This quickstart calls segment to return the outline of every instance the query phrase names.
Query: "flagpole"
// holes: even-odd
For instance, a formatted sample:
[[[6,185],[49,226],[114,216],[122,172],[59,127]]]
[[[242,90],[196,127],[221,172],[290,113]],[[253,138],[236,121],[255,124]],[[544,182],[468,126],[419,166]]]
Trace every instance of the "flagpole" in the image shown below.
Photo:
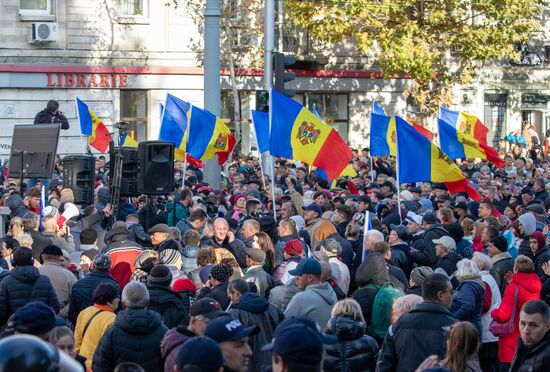
[[[361,256],[361,261],[362,263],[365,257],[365,251],[366,237],[368,230],[368,225],[370,218],[370,213],[367,208],[367,210],[365,210],[365,213],[363,235],[362,247],[361,251],[362,257]]]
[[[397,124],[396,126],[396,131],[395,135],[396,141],[396,173],[397,193],[397,201],[398,199],[397,211],[399,218],[400,225],[402,223],[402,219],[400,206],[401,202],[400,189],[400,185],[399,164],[399,148],[397,130]]]
[[[274,221],[277,222],[275,194],[274,166],[273,162],[273,158],[274,157],[270,156],[271,162],[270,171],[271,185],[272,203],[272,207],[273,211]],[[273,89],[270,89],[269,98],[269,127],[270,141],[271,139],[272,117],[272,111],[273,113],[272,106],[272,95]]]

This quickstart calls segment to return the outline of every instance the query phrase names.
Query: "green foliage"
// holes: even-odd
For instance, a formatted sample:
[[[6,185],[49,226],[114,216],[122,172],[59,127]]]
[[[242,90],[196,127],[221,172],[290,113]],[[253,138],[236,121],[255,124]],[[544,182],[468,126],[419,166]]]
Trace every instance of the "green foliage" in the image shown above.
[[[526,41],[540,28],[540,17],[546,0],[305,0],[288,0],[286,15],[296,24],[304,28],[315,38],[333,43],[352,39],[360,52],[369,52],[373,47],[377,48],[380,67],[388,77],[397,74],[411,76],[414,84],[409,92],[424,114],[433,112],[442,104],[448,104],[451,98],[451,88],[454,83],[466,84],[470,82],[481,62],[487,61],[520,58],[516,45]]]

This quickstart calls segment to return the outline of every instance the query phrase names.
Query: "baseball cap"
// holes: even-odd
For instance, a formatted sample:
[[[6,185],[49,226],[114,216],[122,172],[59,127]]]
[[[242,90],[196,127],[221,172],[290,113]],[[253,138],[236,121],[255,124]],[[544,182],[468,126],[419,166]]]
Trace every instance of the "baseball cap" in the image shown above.
[[[25,333],[35,335],[40,335],[48,332],[58,326],[65,326],[67,322],[62,318],[57,316],[52,308],[40,301],[33,301],[18,309],[13,316],[13,322],[15,330],[20,333]]]
[[[259,326],[255,325],[250,327],[244,327],[240,321],[232,316],[228,315],[219,317],[210,321],[205,330],[205,336],[209,337],[219,343],[226,341],[237,341],[249,336],[257,334],[259,331]]]
[[[306,363],[313,363],[322,361],[323,349],[323,344],[336,344],[337,338],[333,336],[322,335],[318,330],[317,325],[312,319],[305,317],[295,317],[282,321],[275,331],[272,342],[263,346],[261,351],[273,351],[286,360],[295,361],[302,361]]]
[[[422,221],[425,222],[432,224],[438,223],[437,222],[437,218],[435,214],[430,212],[428,212],[424,214],[422,218]]]
[[[453,205],[452,206],[453,209],[460,209],[467,210],[468,208],[466,203],[464,202],[458,202]]]
[[[452,238],[449,236],[443,236],[438,239],[434,239],[431,241],[435,244],[440,244],[446,247],[446,248],[455,249],[456,247],[456,243],[453,238]]]
[[[321,207],[318,204],[314,203],[313,203],[308,206],[303,208],[304,211],[314,211],[318,213],[318,215],[322,215],[323,212]]]
[[[109,255],[105,253],[97,254],[94,258],[94,267],[97,269],[102,270],[106,270],[110,269],[112,263],[111,259]]]
[[[419,225],[421,225],[422,221],[422,216],[419,215],[411,211],[409,211],[406,216],[405,219],[409,221],[413,222]]]
[[[311,274],[320,275],[322,270],[319,261],[311,257],[306,259],[301,260],[296,268],[292,270],[289,270],[289,274],[293,276],[298,276],[304,274]]]
[[[400,239],[405,241],[409,239],[410,237],[410,233],[406,226],[400,225],[390,224],[390,229],[396,232],[396,233],[399,238]]]
[[[189,313],[192,316],[202,316],[206,317],[210,319],[214,319],[226,313],[222,310],[221,306],[218,301],[208,298],[203,298],[196,301],[191,305]]]
[[[177,366],[182,370],[184,366],[190,365],[196,367],[203,372],[217,372],[223,365],[223,355],[221,349],[214,339],[203,336],[195,336],[184,342],[177,355]]]

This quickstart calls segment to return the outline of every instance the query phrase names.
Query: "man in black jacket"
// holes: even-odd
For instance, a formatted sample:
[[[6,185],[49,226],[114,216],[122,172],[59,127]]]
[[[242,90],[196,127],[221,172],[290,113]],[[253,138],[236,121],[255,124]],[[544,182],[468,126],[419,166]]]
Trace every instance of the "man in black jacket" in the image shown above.
[[[389,235],[388,242],[391,248],[391,257],[390,261],[392,265],[399,267],[404,273],[407,278],[409,278],[413,266],[413,262],[410,256],[410,246],[406,243],[410,238],[410,233],[406,226],[390,224],[390,228],[391,230]]]
[[[48,277],[40,274],[37,268],[33,266],[34,262],[30,248],[24,247],[18,247],[13,253],[13,259],[14,267],[6,277],[0,282],[0,325],[6,324],[7,320],[18,309],[24,306],[31,301],[40,301],[51,307],[56,314],[60,309],[59,301],[53,286]]]
[[[59,111],[59,103],[54,100],[50,100],[47,104],[46,108],[41,111],[37,113],[34,119],[34,124],[61,124],[61,129],[65,130],[69,129],[69,123],[63,112]]]
[[[234,232],[230,231],[228,222],[223,218],[216,218],[213,223],[214,227],[214,236],[202,245],[211,245],[214,249],[221,248],[227,249],[235,258],[241,268],[246,268],[246,256],[245,252],[246,248],[244,243],[240,240],[235,238]]]
[[[149,302],[149,294],[147,289],[141,282],[131,282],[124,288],[121,299],[124,310],[118,313],[113,324],[104,334],[94,354],[92,368],[94,372],[113,371],[120,362],[130,362],[137,363],[149,372],[163,372],[163,361],[160,349],[160,343],[168,328],[162,323],[159,313],[147,309]]]
[[[453,288],[450,281],[444,274],[432,274],[425,279],[422,288],[424,302],[418,305],[409,313],[402,316],[389,328],[383,343],[377,364],[377,372],[393,371],[398,372],[414,371],[429,355],[438,355],[442,360],[446,353],[446,345],[448,333],[451,325],[458,321],[449,311],[453,298]]]
[[[158,264],[151,271],[147,279],[147,288],[149,292],[150,301],[149,305],[149,309],[159,313],[163,322],[169,329],[180,325],[187,325],[189,321],[189,300],[183,292],[174,292],[170,287],[172,276],[170,269],[166,265]]]
[[[434,239],[438,239],[444,236],[449,236],[448,232],[439,224],[435,215],[430,212],[424,214],[422,221],[422,226],[425,230],[420,247],[422,250],[411,250],[411,256],[417,266],[428,266],[433,268],[437,261],[437,256],[436,256]]]
[[[510,372],[523,371],[541,372],[550,370],[550,308],[545,302],[538,300],[533,300],[524,304],[520,313],[520,318],[519,327],[521,336],[519,340],[515,355],[510,368]]]
[[[98,285],[104,282],[109,282],[120,288],[120,287],[116,281],[109,273],[111,266],[111,258],[106,254],[99,254],[94,259],[91,274],[77,281],[74,285],[71,292],[68,315],[68,318],[71,322],[74,325],[80,312],[86,308],[93,305],[93,292]]]
[[[261,351],[262,346],[270,342],[273,337],[275,329],[284,318],[283,314],[281,310],[264,298],[251,292],[248,283],[242,279],[237,279],[230,282],[228,292],[232,302],[227,312],[237,319],[246,327],[255,325],[259,325],[259,332],[255,335],[250,337],[249,344],[253,353],[251,361],[248,367],[248,371],[261,371],[263,366],[268,365],[271,361],[271,353],[263,351]]]

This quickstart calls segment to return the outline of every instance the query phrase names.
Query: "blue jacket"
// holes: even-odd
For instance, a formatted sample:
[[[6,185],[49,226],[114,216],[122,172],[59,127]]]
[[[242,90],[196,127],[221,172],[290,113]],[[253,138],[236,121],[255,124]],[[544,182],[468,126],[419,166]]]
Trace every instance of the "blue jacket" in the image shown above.
[[[0,324],[5,324],[9,317],[18,309],[31,301],[41,301],[48,305],[57,313],[60,309],[59,301],[55,291],[48,277],[40,274],[37,268],[33,266],[15,266],[12,270],[2,281],[0,285]]]
[[[461,321],[469,321],[477,327],[480,336],[482,333],[481,320],[481,316],[483,305],[484,294],[485,288],[483,283],[480,278],[478,281],[474,280],[467,280],[459,284],[456,290],[453,298],[453,302],[451,307],[451,311],[456,318]]]
[[[109,282],[114,284],[120,288],[119,285],[113,277],[108,273],[92,271],[90,275],[77,281],[72,289],[69,306],[68,314],[68,318],[72,323],[74,325],[80,312],[86,308],[93,305],[93,292],[98,285],[105,282]]]

